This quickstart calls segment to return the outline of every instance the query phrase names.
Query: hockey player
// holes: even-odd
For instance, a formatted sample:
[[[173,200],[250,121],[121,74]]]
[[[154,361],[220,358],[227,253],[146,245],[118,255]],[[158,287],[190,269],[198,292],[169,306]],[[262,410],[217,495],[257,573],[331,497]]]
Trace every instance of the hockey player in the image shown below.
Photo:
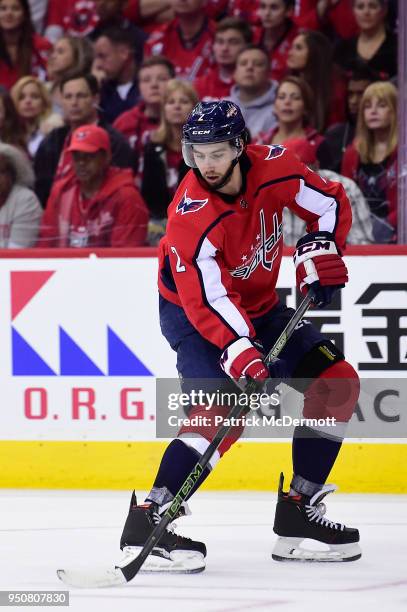
[[[308,418],[334,417],[340,422],[333,432],[323,427],[296,427],[293,439],[293,475],[289,492],[282,492],[283,478],[281,474],[274,528],[279,537],[272,556],[278,560],[350,561],[360,557],[358,530],[327,520],[321,500],[336,487],[325,484],[341,447],[346,425],[352,415],[359,393],[358,376],[339,349],[310,323],[299,325],[280,355],[281,359],[268,371],[263,359],[294,312],[280,303],[275,289],[282,255],[282,211],[285,206],[306,221],[308,233],[298,241],[294,257],[298,289],[305,293],[312,287],[315,303],[322,307],[328,304],[336,290],[344,286],[349,277],[341,255],[351,223],[351,209],[342,186],[322,179],[281,146],[246,145],[247,131],[239,107],[230,101],[200,102],[193,110],[183,128],[183,157],[191,169],[180,185],[168,210],[167,236],[161,241],[159,281],[161,329],[176,354],[183,392],[200,389],[219,380],[218,390],[254,378],[260,386],[269,378],[281,374],[281,365],[290,385],[304,394],[304,416]],[[215,435],[214,415],[228,415],[230,407],[193,406],[188,417],[213,416],[207,426],[184,426],[165,451],[154,482],[144,504],[138,506],[134,493],[121,540],[121,548],[126,552],[121,568],[137,555],[156,524]],[[192,572],[205,569],[206,545],[166,530],[143,569],[162,571]],[[234,427],[220,446],[198,482],[198,487],[222,456],[241,435],[243,427]],[[306,538],[328,545],[325,552],[308,551],[299,545]]]

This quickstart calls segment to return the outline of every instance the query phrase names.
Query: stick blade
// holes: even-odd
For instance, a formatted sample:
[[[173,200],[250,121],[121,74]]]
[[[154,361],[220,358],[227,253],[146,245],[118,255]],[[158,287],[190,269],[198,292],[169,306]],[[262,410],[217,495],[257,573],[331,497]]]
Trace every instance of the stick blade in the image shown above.
[[[77,570],[61,569],[57,570],[57,577],[68,586],[79,588],[91,588],[112,587],[124,585],[127,581],[119,567],[118,568],[102,569],[90,571],[82,570]]]

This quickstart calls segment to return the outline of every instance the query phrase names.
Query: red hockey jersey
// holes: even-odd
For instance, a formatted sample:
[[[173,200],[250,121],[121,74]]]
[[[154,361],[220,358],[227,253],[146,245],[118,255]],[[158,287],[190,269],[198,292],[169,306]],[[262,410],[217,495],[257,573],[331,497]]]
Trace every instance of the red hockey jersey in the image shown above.
[[[175,66],[177,78],[180,78],[192,81],[205,74],[212,63],[212,49],[214,34],[214,24],[210,21],[206,21],[201,31],[194,40],[187,45],[183,42],[180,31],[178,19],[176,18],[168,23],[158,27],[153,31],[145,44],[144,52],[146,56],[161,54],[168,58]]]
[[[243,175],[243,194],[233,197],[207,191],[202,185],[193,171],[189,171],[180,185],[168,210],[167,234],[160,243],[159,291],[163,297],[183,308],[189,320],[202,336],[222,349],[238,337],[247,336],[254,337],[254,331],[250,318],[262,315],[277,303],[276,286],[282,254],[283,239],[282,218],[283,207],[287,207],[307,222],[307,231],[328,231],[333,233],[339,248],[344,248],[347,234],[351,226],[352,215],[350,205],[342,185],[324,180],[300,162],[296,157],[281,146],[250,145],[241,159],[240,165]]]

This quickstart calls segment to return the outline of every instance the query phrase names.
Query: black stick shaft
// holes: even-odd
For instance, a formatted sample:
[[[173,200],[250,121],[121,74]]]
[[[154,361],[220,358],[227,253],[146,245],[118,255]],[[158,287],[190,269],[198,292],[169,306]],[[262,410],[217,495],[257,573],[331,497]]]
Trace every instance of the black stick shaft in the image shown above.
[[[229,413],[227,419],[230,425],[222,425],[212,441],[183,484],[169,507],[146,541],[139,555],[125,567],[120,568],[127,582],[131,581],[137,574],[146,559],[158,542],[169,524],[175,517],[181,505],[186,499],[215,452],[231,429],[234,419],[238,419],[247,409],[245,405],[236,404]],[[313,298],[309,291],[307,295],[303,300],[268,354],[265,359],[266,364],[279,355],[308,308]],[[249,381],[244,393],[250,395],[259,389],[254,381]]]

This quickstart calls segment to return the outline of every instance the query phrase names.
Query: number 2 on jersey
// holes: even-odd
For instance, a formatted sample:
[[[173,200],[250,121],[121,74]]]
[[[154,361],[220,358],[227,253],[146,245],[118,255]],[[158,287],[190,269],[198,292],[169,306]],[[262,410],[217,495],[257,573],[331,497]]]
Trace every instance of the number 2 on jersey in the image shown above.
[[[185,266],[181,264],[181,260],[179,255],[175,247],[173,246],[171,246],[171,252],[175,254],[177,258],[176,269],[177,272],[184,272],[186,271],[186,267]]]

